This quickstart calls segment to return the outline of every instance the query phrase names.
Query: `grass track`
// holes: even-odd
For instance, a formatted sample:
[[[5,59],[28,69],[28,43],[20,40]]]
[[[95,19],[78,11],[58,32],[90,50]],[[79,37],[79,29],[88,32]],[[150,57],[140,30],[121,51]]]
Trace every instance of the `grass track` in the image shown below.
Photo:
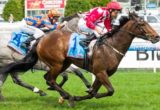
[[[70,109],[79,110],[160,110],[160,72],[154,73],[152,71],[136,70],[118,70],[110,79],[115,89],[115,94],[111,97],[106,97],[108,98],[85,100],[86,101],[77,102],[75,108],[69,108],[67,104],[67,100],[63,105],[58,104],[57,99],[58,101],[59,95],[58,93],[54,91],[50,91],[46,90],[47,87],[43,78],[44,71],[36,71],[35,73],[31,73],[29,72],[23,75],[22,74],[22,79],[25,81],[38,87],[45,91],[48,95],[44,97],[40,97],[40,96],[29,91],[21,87],[14,84],[9,76],[7,80],[3,87],[3,94],[6,98],[4,102],[0,102],[0,110],[66,110]],[[81,81],[75,75],[71,74],[69,74],[69,79],[67,83],[65,84],[64,89],[70,92],[71,94],[76,95],[81,95],[85,94],[86,89]],[[84,75],[88,78],[87,79],[91,80],[91,75],[87,74]],[[103,88],[101,88],[100,92],[104,92],[106,90]],[[58,79],[61,80],[61,78]]]

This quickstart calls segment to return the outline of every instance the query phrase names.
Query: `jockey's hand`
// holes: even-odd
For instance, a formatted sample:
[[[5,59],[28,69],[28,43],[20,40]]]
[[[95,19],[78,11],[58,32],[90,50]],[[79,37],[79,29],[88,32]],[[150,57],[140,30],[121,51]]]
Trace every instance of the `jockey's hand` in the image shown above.
[[[94,31],[93,29],[93,31],[97,38],[101,36],[102,35],[101,31],[97,28],[96,27]]]
[[[100,36],[100,34],[96,31],[94,29],[93,33],[95,34],[96,38],[99,38]]]
[[[112,36],[112,32],[110,31],[108,32],[107,33],[108,37]]]
[[[62,28],[64,26],[68,23],[67,21],[64,21],[60,24]]]

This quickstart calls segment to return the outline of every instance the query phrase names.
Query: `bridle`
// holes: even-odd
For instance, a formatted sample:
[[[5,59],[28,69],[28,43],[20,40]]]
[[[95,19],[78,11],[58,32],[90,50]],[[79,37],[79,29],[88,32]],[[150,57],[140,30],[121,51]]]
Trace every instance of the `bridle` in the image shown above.
[[[122,28],[118,30],[121,31],[129,33],[132,37],[137,37],[147,40],[151,40],[151,38],[149,34],[146,34],[146,32],[143,27],[145,22],[144,21],[142,18],[139,18],[137,21],[137,18],[135,22],[137,22],[137,25],[135,27],[136,29],[137,27],[140,32],[140,33],[144,34],[142,35],[136,34],[133,32],[128,31],[128,30]]]
[[[130,34],[132,38],[133,37],[134,39],[135,35],[137,37],[139,37],[146,40],[151,40],[150,36],[147,34],[146,33],[146,32],[143,28],[142,26],[144,26],[144,22],[145,23],[143,19],[141,18],[139,19],[137,19],[139,20],[135,19],[136,21],[134,22],[137,22],[137,26],[136,24],[135,29],[137,27],[139,29],[140,33],[144,34],[143,35],[135,34],[135,33],[122,28],[118,29],[117,32],[120,31],[122,31]],[[104,44],[111,48],[111,49],[117,53],[122,56],[124,56],[124,53],[121,52],[108,43],[104,42],[103,43],[104,39],[108,38],[106,36],[107,33],[103,35],[98,39],[100,43],[101,41],[103,45]]]

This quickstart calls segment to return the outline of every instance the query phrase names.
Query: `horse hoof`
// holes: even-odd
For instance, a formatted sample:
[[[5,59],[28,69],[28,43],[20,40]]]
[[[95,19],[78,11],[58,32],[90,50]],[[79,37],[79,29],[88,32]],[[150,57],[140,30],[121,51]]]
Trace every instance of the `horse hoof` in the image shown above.
[[[70,107],[72,108],[75,107],[74,97],[70,97],[68,101],[69,108]]]
[[[59,104],[63,104],[64,102],[64,98],[62,97],[61,96],[58,100]]]

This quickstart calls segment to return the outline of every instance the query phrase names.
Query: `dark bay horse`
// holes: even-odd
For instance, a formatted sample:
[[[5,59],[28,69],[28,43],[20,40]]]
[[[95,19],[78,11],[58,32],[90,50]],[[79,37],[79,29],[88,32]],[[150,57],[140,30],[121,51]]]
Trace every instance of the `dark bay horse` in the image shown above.
[[[124,20],[124,21],[116,31],[109,38],[106,33],[99,39],[97,41],[94,47],[94,51],[92,57],[89,58],[90,61],[89,66],[89,71],[93,73],[96,77],[96,78],[90,90],[87,95],[83,96],[73,96],[64,90],[56,83],[56,79],[60,73],[67,69],[70,65],[72,63],[82,68],[83,68],[83,60],[65,57],[68,50],[68,46],[70,37],[72,33],[67,31],[63,31],[57,30],[48,34],[44,37],[35,43],[30,52],[21,60],[15,63],[11,63],[1,69],[0,74],[4,74],[12,72],[26,71],[34,66],[39,58],[42,61],[48,66],[50,70],[49,71],[46,78],[47,82],[52,86],[59,92],[63,99],[67,99],[72,107],[73,103],[74,105],[74,101],[79,101],[94,98],[92,97],[99,98],[108,96],[112,96],[114,92],[114,89],[109,79],[109,76],[116,72],[118,66],[120,62],[124,56],[133,40],[136,37],[151,41],[153,43],[155,43],[159,41],[160,37],[153,29],[149,24],[140,18],[134,13],[130,13],[129,18]],[[107,90],[105,93],[98,93],[99,88],[103,85]]]

